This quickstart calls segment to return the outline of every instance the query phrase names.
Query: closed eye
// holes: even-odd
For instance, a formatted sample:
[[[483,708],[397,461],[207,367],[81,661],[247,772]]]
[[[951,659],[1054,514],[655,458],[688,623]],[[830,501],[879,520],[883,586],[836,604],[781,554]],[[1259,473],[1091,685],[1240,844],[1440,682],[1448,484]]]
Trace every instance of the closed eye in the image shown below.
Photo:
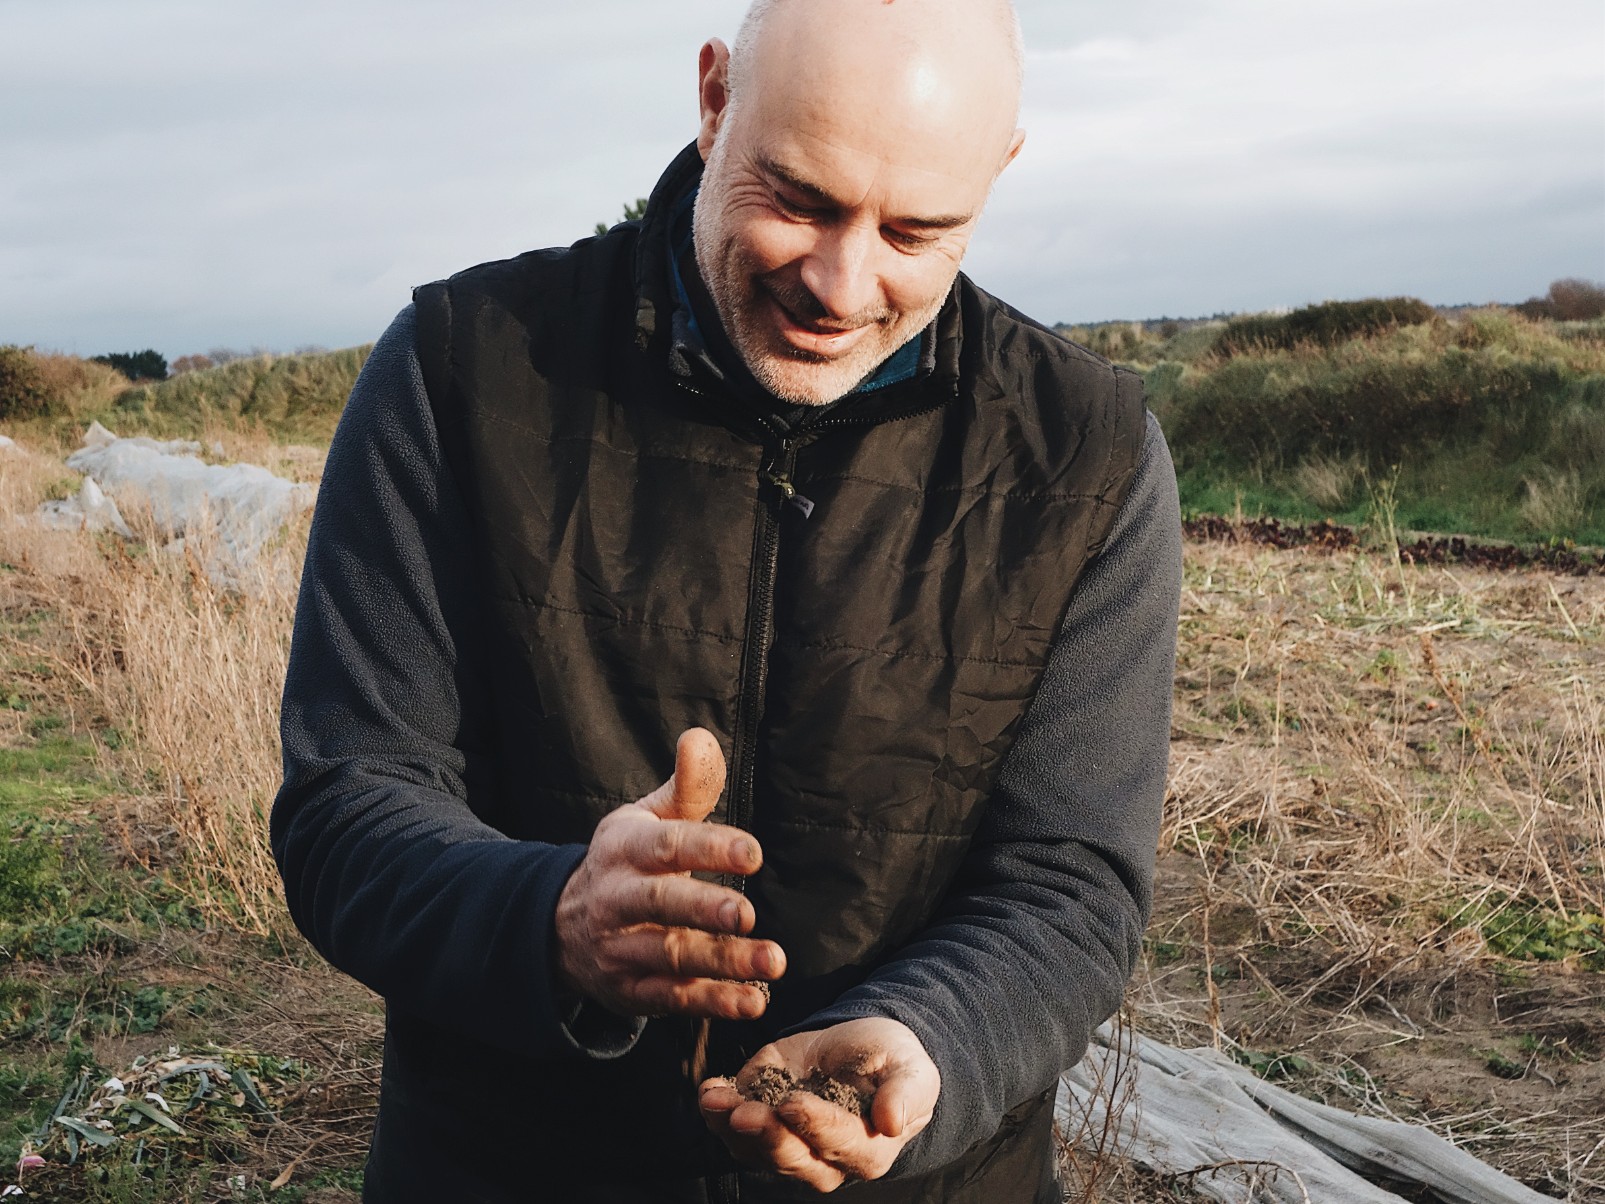
[[[829,212],[821,207],[804,204],[794,200],[776,190],[773,195],[778,208],[789,215],[800,220],[815,220],[825,215]]]
[[[911,232],[893,227],[883,227],[883,235],[887,240],[900,247],[908,249],[917,249],[931,244],[938,240],[935,235]]]

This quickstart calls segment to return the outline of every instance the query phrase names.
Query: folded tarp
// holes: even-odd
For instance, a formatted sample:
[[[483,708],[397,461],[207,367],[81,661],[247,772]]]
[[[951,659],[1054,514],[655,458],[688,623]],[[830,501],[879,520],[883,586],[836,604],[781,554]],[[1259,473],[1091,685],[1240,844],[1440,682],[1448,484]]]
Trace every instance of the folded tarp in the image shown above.
[[[1412,1192],[1424,1186],[1447,1204],[1553,1204],[1552,1199],[1526,1187],[1422,1127],[1349,1113],[1302,1097],[1267,1082],[1213,1049],[1178,1050],[1132,1032],[1117,1034],[1105,1024],[1083,1063],[1062,1076],[1056,1110],[1061,1131],[1070,1136],[1082,1131],[1102,1132],[1112,1122],[1118,1147],[1136,1164],[1163,1174],[1188,1177],[1194,1190],[1205,1198],[1231,1204],[1401,1204],[1406,1200],[1382,1184]],[[1135,1090],[1115,1089],[1112,1121],[1107,1085],[1135,1067]]]

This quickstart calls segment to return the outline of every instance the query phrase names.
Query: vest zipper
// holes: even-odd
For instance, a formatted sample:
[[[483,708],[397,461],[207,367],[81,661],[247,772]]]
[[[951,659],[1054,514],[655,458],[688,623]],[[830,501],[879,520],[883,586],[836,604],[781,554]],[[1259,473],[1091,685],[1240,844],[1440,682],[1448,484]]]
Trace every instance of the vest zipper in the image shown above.
[[[814,505],[797,491],[791,480],[795,467],[798,440],[782,436],[759,471],[759,480],[774,488],[778,497],[765,497],[760,490],[754,539],[754,564],[749,580],[746,630],[742,647],[741,677],[735,726],[732,736],[732,782],[726,820],[732,826],[750,831],[755,783],[755,758],[767,671],[769,645],[773,635],[775,590],[779,561],[780,510],[787,504],[799,509],[806,518]],[[705,1017],[695,1025],[694,1050],[688,1069],[694,1087],[709,1068],[706,1063],[712,1023]],[[739,1177],[730,1173],[710,1175],[707,1185],[710,1204],[740,1204]],[[727,875],[724,884],[745,894],[745,878]]]
[[[824,428],[859,425],[860,419],[830,417],[784,433],[767,420],[759,419],[774,438],[773,449],[759,468],[759,481],[774,488],[775,497],[758,497],[753,569],[749,582],[746,633],[743,640],[737,713],[732,738],[731,787],[725,822],[744,830],[751,831],[756,775],[755,757],[767,675],[769,645],[772,641],[782,508],[789,506],[799,511],[804,519],[811,516],[815,504],[798,492],[792,479],[801,440]],[[711,1068],[707,1061],[713,1023],[704,1016],[693,1025],[693,1049],[683,1068],[694,1087]],[[736,1174],[712,1174],[706,1182],[710,1204],[739,1204],[741,1192]],[[898,421],[940,409],[945,399],[891,418]],[[727,874],[721,884],[745,894],[745,878]],[[682,380],[678,384],[689,393],[708,401],[707,393]]]
[[[797,492],[792,481],[799,441],[792,437],[781,437],[759,474],[761,480],[774,488],[776,496],[760,496],[754,542],[754,567],[749,582],[746,635],[743,643],[740,690],[733,744],[734,762],[728,823],[749,831],[751,827],[756,775],[755,758],[766,683],[769,645],[773,636],[776,579],[778,575],[781,507],[789,504],[808,514],[813,504]],[[742,889],[745,882],[738,882],[735,889]]]
[[[761,481],[776,488],[778,499],[760,498],[754,542],[754,569],[749,581],[746,634],[742,646],[741,682],[732,741],[732,786],[725,820],[731,825],[750,831],[755,783],[755,754],[767,672],[768,646],[773,634],[775,588],[778,564],[781,507],[789,505],[806,518],[811,516],[815,504],[797,491],[792,479],[800,443],[822,429],[877,423],[875,419],[829,416],[794,428],[779,428],[765,417],[758,420],[774,439],[773,450],[758,471]],[[950,399],[940,398],[931,403],[880,421],[900,421],[939,410]],[[712,400],[707,392],[682,379],[677,386],[708,403]],[[746,881],[738,876],[725,876],[723,884],[744,893]]]

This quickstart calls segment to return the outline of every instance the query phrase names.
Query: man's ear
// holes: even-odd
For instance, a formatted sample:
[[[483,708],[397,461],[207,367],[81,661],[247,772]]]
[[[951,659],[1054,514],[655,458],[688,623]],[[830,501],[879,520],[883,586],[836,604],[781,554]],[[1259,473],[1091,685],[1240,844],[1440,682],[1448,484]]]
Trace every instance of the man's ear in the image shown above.
[[[708,158],[729,104],[728,78],[730,51],[721,40],[713,38],[702,46],[699,57],[699,86],[700,122],[697,143],[699,151],[704,161]]]
[[[1002,171],[1013,161],[1023,147],[1027,132],[1022,128],[1017,128],[1014,132],[1007,150],[998,167],[998,174],[1001,175]]]

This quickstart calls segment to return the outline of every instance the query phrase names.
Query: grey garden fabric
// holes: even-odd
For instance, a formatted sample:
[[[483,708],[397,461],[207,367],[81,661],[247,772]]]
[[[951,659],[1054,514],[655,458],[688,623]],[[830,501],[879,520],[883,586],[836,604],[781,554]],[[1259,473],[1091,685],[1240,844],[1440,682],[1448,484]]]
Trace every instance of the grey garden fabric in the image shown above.
[[[1542,1204],[1549,1199],[1497,1171],[1422,1127],[1344,1112],[1267,1083],[1213,1049],[1178,1050],[1131,1032],[1119,1035],[1107,1023],[1098,1030],[1086,1060],[1062,1077],[1056,1113],[1063,1132],[1103,1131],[1111,1092],[1099,1086],[1117,1076],[1118,1058],[1135,1062],[1135,1090],[1113,1109],[1118,1145],[1139,1165],[1170,1175],[1192,1175],[1193,1188],[1206,1198],[1230,1204],[1400,1204],[1405,1198],[1375,1184],[1389,1182],[1403,1189],[1424,1185],[1450,1204]],[[1126,1093],[1118,1087],[1111,1093],[1118,1102]]]

